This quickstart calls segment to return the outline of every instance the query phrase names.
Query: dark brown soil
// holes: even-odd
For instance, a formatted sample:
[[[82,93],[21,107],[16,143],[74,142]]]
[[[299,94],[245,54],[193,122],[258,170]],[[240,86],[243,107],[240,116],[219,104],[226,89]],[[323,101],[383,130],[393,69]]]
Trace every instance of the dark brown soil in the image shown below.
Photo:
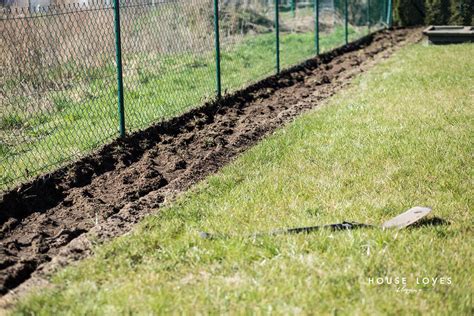
[[[59,267],[89,255],[91,251],[91,236],[95,240],[104,240],[123,234],[142,218],[211,173],[215,172],[239,154],[273,131],[305,110],[316,107],[333,94],[347,85],[352,77],[366,70],[379,60],[387,57],[403,44],[419,40],[419,30],[398,29],[390,31],[384,31],[306,62],[283,73],[278,77],[271,77],[235,94],[192,111],[178,118],[160,124],[104,147],[97,152],[75,163],[4,194],[0,198],[0,295],[10,292],[9,296],[41,281],[50,273]]]

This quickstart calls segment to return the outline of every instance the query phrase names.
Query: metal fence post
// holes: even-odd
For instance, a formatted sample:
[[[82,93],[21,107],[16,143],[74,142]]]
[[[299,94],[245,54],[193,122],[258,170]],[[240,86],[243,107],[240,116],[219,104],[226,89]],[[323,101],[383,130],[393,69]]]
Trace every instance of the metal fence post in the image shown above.
[[[117,76],[118,100],[119,123],[119,127],[120,137],[125,137],[125,122],[124,107],[123,84],[122,64],[121,47],[120,21],[120,0],[114,0],[114,22],[115,38],[116,54]]]
[[[215,44],[215,51],[216,73],[216,80],[217,98],[221,98],[222,93],[221,92],[221,81],[220,48],[219,26],[219,0],[214,0],[214,22]]]
[[[314,0],[315,20],[315,45],[316,53],[318,56],[320,52],[319,41],[319,0]]]
[[[388,0],[387,21],[388,27],[391,28],[392,26],[392,15],[393,7],[392,9],[393,3],[392,5],[392,0]]]
[[[292,17],[294,18],[296,14],[295,15],[296,4],[296,0],[291,0],[291,7]]]
[[[348,0],[345,0],[344,4],[345,8],[344,12],[345,14],[345,43],[347,46],[348,42]]]
[[[370,10],[370,0],[367,0],[367,17],[368,33],[370,34],[371,21]]]
[[[275,22],[276,42],[276,73],[279,74],[280,72],[280,45],[279,26],[279,0],[275,0]]]

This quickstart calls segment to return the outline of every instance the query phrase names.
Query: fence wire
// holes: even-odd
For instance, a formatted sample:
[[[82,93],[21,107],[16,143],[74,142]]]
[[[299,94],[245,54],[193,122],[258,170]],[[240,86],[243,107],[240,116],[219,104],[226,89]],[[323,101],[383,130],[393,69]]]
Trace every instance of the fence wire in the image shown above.
[[[228,93],[275,73],[278,69],[292,66],[325,51],[344,44],[346,32],[349,41],[386,26],[389,15],[388,0],[287,0],[122,0],[117,11],[120,15],[121,51],[125,123],[127,132],[144,128],[162,120],[178,115],[217,97],[216,90],[219,82],[223,94]],[[0,191],[74,160],[119,136],[119,124],[116,46],[117,35],[114,29],[114,0],[81,0],[77,3],[41,0],[22,8],[22,2],[10,1],[0,8]],[[220,43],[216,48],[216,27],[217,23]]]
[[[230,92],[242,87],[250,83],[268,76],[275,72],[275,56],[276,52],[275,43],[275,18],[272,1],[263,0],[249,0],[245,1],[231,0],[219,0],[219,32],[221,39],[221,49],[222,87],[224,92]]]

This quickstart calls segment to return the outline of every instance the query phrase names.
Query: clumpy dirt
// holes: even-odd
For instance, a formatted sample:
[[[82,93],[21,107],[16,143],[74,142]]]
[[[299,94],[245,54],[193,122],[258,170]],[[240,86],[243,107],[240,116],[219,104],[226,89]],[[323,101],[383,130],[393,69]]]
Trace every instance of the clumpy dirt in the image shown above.
[[[398,29],[389,31],[382,31],[308,61],[284,72],[280,76],[268,78],[232,95],[189,112],[180,117],[154,126],[104,147],[95,153],[55,172],[36,179],[0,196],[0,292],[5,303],[34,285],[47,283],[47,276],[60,267],[91,254],[92,239],[102,241],[126,233],[137,222],[206,176],[215,172],[245,150],[273,131],[304,111],[318,106],[326,99],[349,84],[352,77],[368,69],[382,59],[386,58],[403,45],[418,41],[421,33],[416,29]]]

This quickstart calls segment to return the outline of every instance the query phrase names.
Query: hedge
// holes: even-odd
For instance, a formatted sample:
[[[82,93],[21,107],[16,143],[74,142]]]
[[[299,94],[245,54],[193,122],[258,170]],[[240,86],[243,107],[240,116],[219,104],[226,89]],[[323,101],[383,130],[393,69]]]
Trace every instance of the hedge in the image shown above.
[[[474,9],[474,0],[394,0],[393,11],[394,19],[394,23],[401,26],[424,25],[444,25],[448,24],[457,25],[474,25],[474,19],[473,15]]]

